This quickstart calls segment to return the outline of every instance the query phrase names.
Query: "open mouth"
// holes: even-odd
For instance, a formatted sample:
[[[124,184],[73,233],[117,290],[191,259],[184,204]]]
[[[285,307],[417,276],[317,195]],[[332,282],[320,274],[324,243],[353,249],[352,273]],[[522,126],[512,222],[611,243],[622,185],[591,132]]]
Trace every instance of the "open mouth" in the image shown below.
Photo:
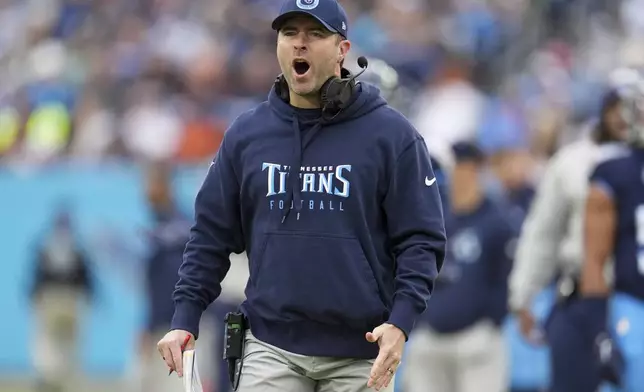
[[[297,75],[303,75],[307,73],[310,68],[310,64],[305,60],[297,59],[293,61],[293,67]]]

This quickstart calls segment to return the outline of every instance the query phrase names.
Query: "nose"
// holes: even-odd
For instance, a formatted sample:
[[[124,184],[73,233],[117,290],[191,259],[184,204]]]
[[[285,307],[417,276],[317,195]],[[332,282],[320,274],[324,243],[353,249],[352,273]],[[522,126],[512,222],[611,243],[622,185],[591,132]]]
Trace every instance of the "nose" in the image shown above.
[[[308,50],[307,49],[306,39],[304,34],[296,34],[298,35],[294,37],[293,44],[294,48],[296,52],[304,51]]]

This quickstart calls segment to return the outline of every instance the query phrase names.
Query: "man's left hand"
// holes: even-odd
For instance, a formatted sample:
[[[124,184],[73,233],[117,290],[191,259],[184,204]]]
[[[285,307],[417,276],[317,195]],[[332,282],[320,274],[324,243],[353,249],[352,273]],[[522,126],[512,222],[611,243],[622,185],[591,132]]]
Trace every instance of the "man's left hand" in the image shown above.
[[[379,354],[375,361],[371,371],[370,377],[367,383],[368,387],[374,387],[378,391],[387,387],[392,380],[395,373],[401,361],[404,345],[406,340],[403,332],[398,328],[391,324],[386,323],[376,327],[373,331],[366,334],[366,340],[372,343],[378,342],[379,348]]]

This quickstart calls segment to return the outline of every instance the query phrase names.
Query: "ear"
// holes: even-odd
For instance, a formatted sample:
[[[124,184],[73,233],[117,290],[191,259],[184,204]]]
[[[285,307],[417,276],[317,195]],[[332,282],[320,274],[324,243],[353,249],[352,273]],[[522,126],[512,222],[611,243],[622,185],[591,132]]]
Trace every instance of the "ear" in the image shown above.
[[[338,62],[340,63],[345,58],[351,47],[351,45],[350,41],[346,40],[341,40],[338,46],[339,52]]]

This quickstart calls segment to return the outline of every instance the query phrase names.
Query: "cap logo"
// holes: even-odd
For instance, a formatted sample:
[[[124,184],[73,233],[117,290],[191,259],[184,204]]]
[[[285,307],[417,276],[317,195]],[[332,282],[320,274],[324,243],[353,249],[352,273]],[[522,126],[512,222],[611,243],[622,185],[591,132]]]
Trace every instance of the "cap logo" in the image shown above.
[[[296,4],[298,8],[306,10],[311,10],[316,8],[319,4],[319,0],[296,0]]]

